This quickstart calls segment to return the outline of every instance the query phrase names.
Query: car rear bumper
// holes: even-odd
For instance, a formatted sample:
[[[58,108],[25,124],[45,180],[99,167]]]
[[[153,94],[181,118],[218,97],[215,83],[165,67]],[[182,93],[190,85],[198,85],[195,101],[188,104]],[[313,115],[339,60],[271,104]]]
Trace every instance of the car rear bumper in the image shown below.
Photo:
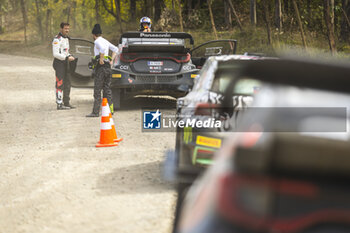
[[[217,132],[209,132],[197,130],[181,133],[181,137],[185,139],[180,141],[183,145],[181,147],[183,151],[175,154],[180,157],[178,159],[177,178],[179,182],[187,183],[191,184],[206,168],[212,164],[213,160],[214,154],[220,147],[218,147],[216,141],[220,141],[220,146],[224,135]]]
[[[193,84],[194,77],[197,75],[197,71],[185,73],[167,74],[139,74],[124,72],[113,68],[112,73],[112,79],[111,88],[124,89],[128,89],[132,92],[136,92],[142,94],[169,94],[169,91],[175,93],[183,93],[187,92],[189,88],[192,88]]]

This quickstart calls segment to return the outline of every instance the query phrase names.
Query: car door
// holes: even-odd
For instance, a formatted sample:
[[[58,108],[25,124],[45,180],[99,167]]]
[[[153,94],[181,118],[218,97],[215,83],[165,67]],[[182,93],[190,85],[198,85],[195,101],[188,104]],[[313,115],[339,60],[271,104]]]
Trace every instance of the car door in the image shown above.
[[[93,87],[94,85],[92,75],[92,71],[88,65],[94,55],[94,43],[88,40],[71,38],[69,39],[70,45],[70,54],[77,58],[76,65],[70,65],[70,72],[71,82],[73,87]]]
[[[221,40],[215,40],[206,42],[198,46],[197,46],[190,51],[192,62],[192,63],[197,66],[195,67],[200,69],[204,64],[207,58],[211,56],[231,55],[236,53],[237,41],[232,39],[225,39]]]

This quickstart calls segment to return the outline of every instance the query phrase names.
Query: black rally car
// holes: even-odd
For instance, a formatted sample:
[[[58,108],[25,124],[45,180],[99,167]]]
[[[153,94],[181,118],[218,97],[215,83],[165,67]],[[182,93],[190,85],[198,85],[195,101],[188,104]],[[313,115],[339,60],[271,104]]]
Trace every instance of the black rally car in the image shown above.
[[[177,97],[184,96],[193,85],[193,81],[208,56],[213,56],[233,54],[236,52],[236,40],[220,40],[210,41],[194,47],[194,41],[191,35],[187,33],[177,32],[154,32],[150,33],[136,32],[128,32],[121,35],[119,42],[119,54],[113,62],[112,71],[112,82],[111,86],[113,94],[113,102],[115,108],[120,108],[125,99],[138,95],[167,95]],[[93,43],[89,41],[81,39],[70,39],[71,52],[78,60],[75,70],[71,71],[71,81],[73,87],[93,87],[93,80],[92,71],[87,67],[93,55]]]

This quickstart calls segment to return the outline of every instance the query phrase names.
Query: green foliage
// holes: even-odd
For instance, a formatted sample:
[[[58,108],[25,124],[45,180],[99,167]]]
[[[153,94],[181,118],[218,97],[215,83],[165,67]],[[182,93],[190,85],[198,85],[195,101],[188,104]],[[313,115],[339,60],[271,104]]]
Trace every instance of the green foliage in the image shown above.
[[[281,33],[276,31],[274,26],[275,14],[275,7],[274,0],[267,1],[257,0],[257,15],[258,23],[256,27],[251,27],[250,20],[250,0],[231,0],[243,25],[243,33],[238,28],[235,16],[231,13],[232,29],[229,24],[227,14],[229,5],[225,5],[223,0],[213,0],[212,7],[215,25],[220,38],[234,38],[238,40],[238,52],[262,52],[273,53],[279,49],[292,48],[302,44],[293,6],[290,1],[282,1],[283,25]],[[59,31],[59,24],[63,21],[68,21],[71,25],[71,36],[91,39],[91,28],[99,20],[105,35],[110,38],[117,38],[120,32],[116,17],[106,10],[102,3],[105,1],[107,9],[116,13],[115,0],[98,0],[99,8],[95,10],[96,0],[24,0],[27,5],[28,22],[27,33],[30,40],[38,40],[40,36],[38,18],[40,18],[46,43]],[[179,31],[179,12],[182,11],[184,30],[192,33],[198,43],[206,40],[213,39],[212,28],[206,0],[202,0],[198,5],[196,1],[192,1],[192,10],[187,6],[188,0],[179,0],[181,7],[177,4],[178,0],[163,0],[165,8],[162,8],[161,16],[158,22],[153,22],[153,29],[164,31]],[[303,1],[297,1],[308,45],[324,51],[328,50],[327,32],[324,21],[324,14],[322,1],[311,0]],[[12,35],[17,39],[23,37],[23,23],[19,0],[0,0],[0,14],[5,15],[8,22],[4,22],[0,31],[5,35]],[[145,1],[154,2],[149,0],[136,0],[136,11],[134,15],[130,15],[130,0],[120,0],[120,13],[122,21],[123,31],[137,30],[139,26],[138,20],[147,13],[152,20],[154,9],[146,9]],[[334,15],[336,40],[337,47],[340,52],[349,53],[349,43],[340,40],[343,18],[342,1],[335,1]],[[266,24],[263,19],[265,2],[268,6],[268,20],[270,24],[272,36],[272,44],[268,46]],[[39,14],[36,9],[36,1],[39,5]],[[349,34],[350,27],[346,27]]]

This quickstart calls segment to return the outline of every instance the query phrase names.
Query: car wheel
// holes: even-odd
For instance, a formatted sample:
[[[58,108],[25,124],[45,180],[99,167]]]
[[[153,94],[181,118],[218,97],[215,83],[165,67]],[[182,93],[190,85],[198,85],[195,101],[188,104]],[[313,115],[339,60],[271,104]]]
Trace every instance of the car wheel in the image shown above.
[[[173,233],[177,232],[177,228],[179,223],[181,211],[182,211],[183,202],[187,193],[188,189],[189,189],[190,185],[182,183],[178,183],[177,188],[177,192],[178,196],[176,204],[175,212],[175,216],[173,226]]]
[[[112,92],[112,96],[113,106],[115,110],[117,109],[121,109],[123,100],[124,98],[124,94],[123,96],[122,90],[118,89],[113,89]]]

